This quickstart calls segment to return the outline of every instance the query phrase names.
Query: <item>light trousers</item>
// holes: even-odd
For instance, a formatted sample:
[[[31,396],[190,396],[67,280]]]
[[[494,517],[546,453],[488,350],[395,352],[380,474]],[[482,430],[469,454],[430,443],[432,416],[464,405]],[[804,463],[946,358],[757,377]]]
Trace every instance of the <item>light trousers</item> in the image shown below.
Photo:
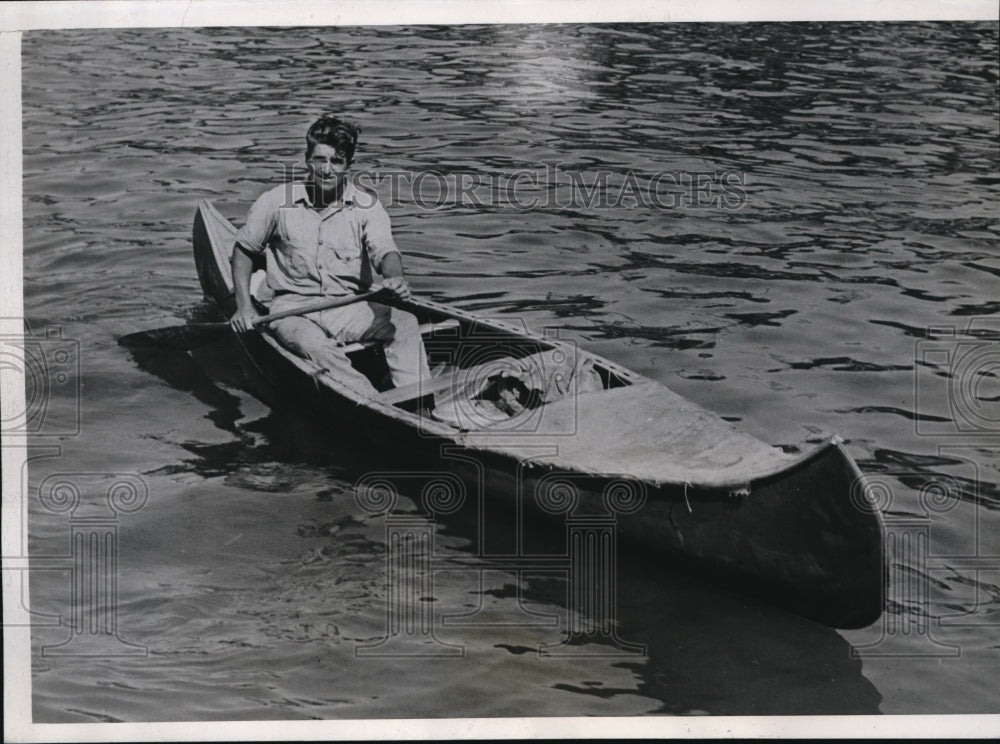
[[[323,367],[335,377],[360,392],[368,394],[375,392],[375,388],[366,376],[354,368],[341,346],[355,342],[372,341],[382,342],[393,385],[399,387],[429,379],[430,374],[417,320],[412,314],[387,305],[369,302],[358,302],[350,305],[282,319],[271,323],[270,327],[285,347]],[[271,306],[271,312],[278,312],[315,303],[319,298],[290,294],[276,296]]]

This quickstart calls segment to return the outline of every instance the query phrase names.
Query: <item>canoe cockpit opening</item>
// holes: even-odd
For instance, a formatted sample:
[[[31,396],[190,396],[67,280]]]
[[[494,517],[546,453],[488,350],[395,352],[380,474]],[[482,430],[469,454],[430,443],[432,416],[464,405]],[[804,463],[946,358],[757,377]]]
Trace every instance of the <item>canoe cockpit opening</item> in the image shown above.
[[[547,404],[584,393],[592,393],[632,384],[632,373],[583,352],[571,344],[554,342],[491,329],[487,332],[460,323],[458,328],[448,327],[424,336],[432,376],[413,385],[385,390],[380,397],[383,402],[411,412],[452,410],[456,407],[476,411],[483,422],[514,417]]]

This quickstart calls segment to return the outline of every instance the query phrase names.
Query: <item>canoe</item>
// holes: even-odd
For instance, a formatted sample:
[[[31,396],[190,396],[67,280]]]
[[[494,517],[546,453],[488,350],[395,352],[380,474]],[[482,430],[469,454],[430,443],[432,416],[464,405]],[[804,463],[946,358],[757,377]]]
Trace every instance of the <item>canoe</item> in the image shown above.
[[[304,401],[303,412],[349,424],[385,452],[386,466],[452,474],[488,504],[514,504],[514,518],[528,512],[565,522],[611,518],[618,547],[639,550],[653,561],[703,570],[833,627],[862,627],[877,621],[884,608],[887,572],[883,545],[884,525],[872,491],[838,437],[803,453],[789,454],[750,435],[657,382],[589,352],[549,331],[539,334],[517,324],[483,317],[432,301],[417,299],[403,304],[420,322],[432,371],[430,379],[401,389],[384,389],[384,360],[372,346],[358,343],[344,349],[356,367],[373,379],[374,389],[362,393],[339,382],[310,361],[288,351],[264,328],[239,337],[241,346],[258,371]],[[210,202],[201,202],[195,215],[193,241],[196,266],[204,294],[228,314],[235,308],[229,263],[236,229]],[[262,307],[268,303],[262,270],[256,270],[251,287]],[[494,522],[504,510],[493,506]]]

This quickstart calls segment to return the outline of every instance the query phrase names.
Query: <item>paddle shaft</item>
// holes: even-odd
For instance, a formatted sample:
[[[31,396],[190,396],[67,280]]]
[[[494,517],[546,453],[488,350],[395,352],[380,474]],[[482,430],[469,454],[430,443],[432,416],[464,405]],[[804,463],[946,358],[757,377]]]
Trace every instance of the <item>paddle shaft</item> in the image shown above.
[[[210,323],[189,324],[133,333],[118,340],[124,346],[139,347],[162,346],[180,349],[191,349],[209,343],[231,329],[230,321]],[[256,328],[280,319],[348,305],[373,298],[385,289],[382,285],[376,285],[364,293],[334,298],[317,303],[257,317],[251,323],[251,328]]]
[[[291,317],[348,305],[369,299],[380,293],[383,289],[381,285],[377,285],[365,293],[336,298],[315,304],[261,316],[252,321],[253,328],[284,318]],[[219,325],[229,325],[227,322]]]

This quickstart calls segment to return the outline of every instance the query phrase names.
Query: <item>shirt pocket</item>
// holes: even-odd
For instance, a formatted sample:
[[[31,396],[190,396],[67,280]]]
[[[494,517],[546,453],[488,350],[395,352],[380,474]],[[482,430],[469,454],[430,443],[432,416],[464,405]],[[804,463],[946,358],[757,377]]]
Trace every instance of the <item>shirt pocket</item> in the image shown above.
[[[339,220],[331,224],[326,225],[322,235],[323,247],[329,247],[340,262],[353,268],[361,264],[363,249],[360,231],[356,229],[356,225],[347,220]]]
[[[279,211],[278,232],[284,249],[302,253],[309,253],[314,251],[317,238],[318,226],[314,221],[310,219],[308,214],[303,214],[303,210],[299,208],[283,208]]]
[[[280,263],[291,278],[298,280],[306,278],[315,273],[315,262],[318,225],[299,209],[283,209],[279,212],[278,228],[279,244],[275,247],[280,254]]]

